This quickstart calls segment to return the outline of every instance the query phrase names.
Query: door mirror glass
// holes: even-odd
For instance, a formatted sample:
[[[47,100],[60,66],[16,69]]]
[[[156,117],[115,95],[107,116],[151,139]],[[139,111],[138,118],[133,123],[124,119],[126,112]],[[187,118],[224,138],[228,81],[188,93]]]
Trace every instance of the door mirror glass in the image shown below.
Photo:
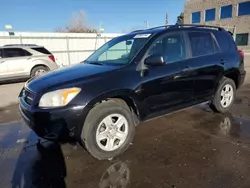
[[[133,44],[133,41],[131,40],[127,40],[126,43],[127,47],[128,46]]]
[[[144,62],[146,64],[144,65],[156,66],[160,66],[165,64],[163,56],[159,55],[151,55],[147,57]]]

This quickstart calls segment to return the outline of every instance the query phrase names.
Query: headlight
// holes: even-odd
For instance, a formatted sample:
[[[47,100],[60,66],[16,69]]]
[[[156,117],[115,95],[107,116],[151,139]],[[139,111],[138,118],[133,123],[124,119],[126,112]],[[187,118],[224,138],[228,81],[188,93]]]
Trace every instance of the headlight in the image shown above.
[[[71,100],[77,96],[77,94],[82,90],[79,88],[66,88],[68,89],[63,89],[50,92],[47,93],[42,96],[39,102],[39,107],[47,108],[60,107],[67,105]]]

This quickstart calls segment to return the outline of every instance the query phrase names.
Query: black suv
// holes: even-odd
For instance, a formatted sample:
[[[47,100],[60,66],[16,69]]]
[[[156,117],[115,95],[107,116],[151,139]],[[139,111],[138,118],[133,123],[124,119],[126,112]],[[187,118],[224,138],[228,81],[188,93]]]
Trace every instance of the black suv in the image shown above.
[[[54,140],[72,138],[80,142],[95,157],[99,159],[108,159],[118,155],[125,151],[133,139],[136,125],[140,122],[201,103],[207,102],[213,110],[222,113],[228,111],[232,105],[235,98],[235,92],[242,85],[246,73],[244,69],[244,54],[238,50],[230,33],[219,27],[196,25],[172,25],[137,31],[115,38],[105,44],[95,52],[86,60],[77,65],[52,72],[41,77],[29,79],[19,96],[20,112],[27,125],[35,131],[37,135],[48,140]]]

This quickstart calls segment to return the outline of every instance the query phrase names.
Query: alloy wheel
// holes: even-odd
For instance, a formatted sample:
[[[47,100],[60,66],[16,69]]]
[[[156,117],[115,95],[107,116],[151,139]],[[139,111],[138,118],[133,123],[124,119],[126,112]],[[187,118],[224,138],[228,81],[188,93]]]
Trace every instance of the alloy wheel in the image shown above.
[[[232,86],[230,84],[226,84],[223,88],[221,92],[221,101],[220,101],[223,108],[226,108],[230,106],[233,100],[234,95],[234,91]]]
[[[128,134],[128,122],[126,118],[123,115],[119,114],[110,114],[104,118],[98,126],[96,133],[96,141],[98,145],[102,150],[107,151],[113,151],[121,147],[124,142],[126,141]]]

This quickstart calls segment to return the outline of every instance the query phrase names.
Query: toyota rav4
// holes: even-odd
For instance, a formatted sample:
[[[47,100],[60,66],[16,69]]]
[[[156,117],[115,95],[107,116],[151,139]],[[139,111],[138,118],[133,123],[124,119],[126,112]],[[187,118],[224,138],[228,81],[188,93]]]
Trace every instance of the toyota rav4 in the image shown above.
[[[133,140],[136,125],[140,122],[202,103],[207,103],[214,111],[222,113],[228,111],[233,104],[237,89],[243,84],[246,73],[244,69],[244,54],[238,50],[231,34],[227,31],[220,27],[197,25],[176,25],[172,26],[166,26],[136,31],[113,39],[102,46],[83,62],[72,67],[61,69],[36,78],[31,79],[26,83],[19,96],[20,112],[27,125],[35,131],[37,135],[48,140],[54,140],[72,138],[78,141],[95,157],[99,159],[107,159],[115,157],[125,151]]]

